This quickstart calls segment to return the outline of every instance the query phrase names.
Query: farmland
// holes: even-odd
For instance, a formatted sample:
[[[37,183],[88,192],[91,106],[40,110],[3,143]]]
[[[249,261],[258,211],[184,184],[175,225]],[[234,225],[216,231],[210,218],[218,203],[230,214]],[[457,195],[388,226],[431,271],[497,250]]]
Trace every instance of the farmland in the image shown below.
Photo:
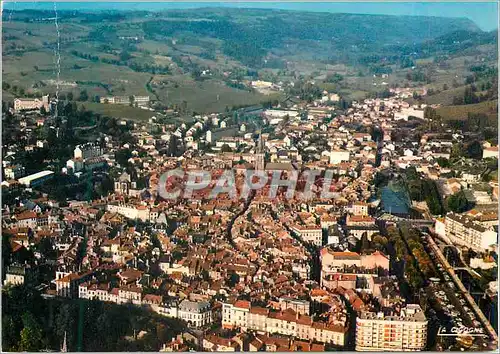
[[[285,88],[308,81],[322,89],[338,93],[348,100],[359,100],[394,87],[425,87],[434,89],[435,94],[424,98],[426,104],[452,105],[454,97],[463,95],[465,77],[470,74],[470,66],[476,62],[496,66],[496,40],[493,33],[479,32],[474,24],[464,19],[443,19],[438,22],[425,18],[417,20],[410,17],[402,20],[391,18],[394,30],[380,24],[383,17],[362,17],[358,15],[336,14],[338,21],[331,21],[333,15],[280,11],[204,9],[200,11],[183,10],[150,15],[143,12],[134,12],[110,14],[60,13],[59,39],[53,21],[42,18],[44,13],[16,12],[3,24],[3,81],[17,90],[4,90],[8,99],[20,95],[54,94],[57,88],[62,97],[71,92],[75,98],[85,89],[90,100],[97,101],[95,96],[116,95],[148,95],[164,107],[176,109],[178,105],[186,105],[190,113],[222,112],[233,107],[256,104],[284,97],[285,91],[268,97],[249,88],[249,82],[257,79],[279,83]],[[459,29],[473,32],[478,42],[456,44],[450,33]],[[421,53],[409,53],[401,41],[419,42]],[[360,32],[373,39],[367,45],[358,41]],[[407,26],[418,29],[433,26],[434,31],[406,31]],[[328,76],[334,74],[341,75],[338,82],[329,81]],[[60,54],[60,71],[58,76],[55,62]],[[413,33],[426,33],[422,39]],[[86,104],[100,111],[99,105]],[[114,115],[122,113],[113,108]]]
[[[154,112],[139,108],[131,107],[127,105],[111,104],[105,104],[90,102],[86,102],[79,105],[84,106],[87,110],[107,116],[124,119],[138,121],[147,121],[150,117],[156,116]]]
[[[491,122],[495,122],[498,116],[497,105],[499,100],[495,100],[491,101],[487,101],[475,104],[463,105],[447,106],[443,106],[437,109],[436,112],[439,115],[445,120],[463,120],[467,119],[469,113],[473,114],[477,114],[481,113],[486,114]]]

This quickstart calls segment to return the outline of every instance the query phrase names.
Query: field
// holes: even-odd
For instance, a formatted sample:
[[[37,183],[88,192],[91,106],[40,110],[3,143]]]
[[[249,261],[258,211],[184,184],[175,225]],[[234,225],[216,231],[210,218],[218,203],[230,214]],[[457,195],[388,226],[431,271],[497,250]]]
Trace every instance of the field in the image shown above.
[[[437,109],[436,112],[445,120],[449,120],[453,119],[458,120],[463,120],[467,119],[469,113],[482,113],[486,114],[491,122],[495,122],[498,118],[498,114],[497,107],[498,99],[493,101],[487,101],[476,104],[465,105],[451,106],[444,106]]]
[[[125,119],[137,121],[146,121],[155,115],[155,113],[150,111],[135,107],[131,107],[127,105],[109,104],[105,104],[89,102],[84,103],[79,105],[79,106],[83,105],[86,109],[103,115],[112,117]]]
[[[244,105],[251,105],[270,100],[275,96],[268,96],[261,94],[232,88],[217,80],[209,79],[202,81],[195,81],[186,75],[173,77],[167,76],[162,76],[164,84],[154,90],[158,95],[159,99],[170,104],[180,104],[184,101],[187,101],[188,109],[195,112],[201,112],[205,113],[212,112],[223,112],[228,107]]]

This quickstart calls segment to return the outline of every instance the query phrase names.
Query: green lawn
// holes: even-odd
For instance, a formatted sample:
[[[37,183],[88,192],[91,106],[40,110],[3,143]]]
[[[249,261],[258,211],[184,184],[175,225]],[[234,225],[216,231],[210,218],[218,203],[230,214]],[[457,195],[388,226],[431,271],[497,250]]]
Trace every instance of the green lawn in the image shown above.
[[[108,116],[113,117],[120,119],[124,119],[138,121],[145,121],[155,115],[155,112],[144,110],[140,108],[132,107],[127,105],[109,104],[105,104],[89,102],[79,104],[82,105],[88,110]]]
[[[272,95],[268,96],[262,94],[250,92],[229,87],[222,82],[215,80],[195,81],[186,75],[185,76],[169,77],[162,77],[168,81],[168,84],[161,88],[155,89],[160,99],[168,104],[180,104],[186,100],[188,105],[188,110],[202,113],[219,112],[223,112],[227,106],[229,107],[243,105],[253,105],[276,98]]]

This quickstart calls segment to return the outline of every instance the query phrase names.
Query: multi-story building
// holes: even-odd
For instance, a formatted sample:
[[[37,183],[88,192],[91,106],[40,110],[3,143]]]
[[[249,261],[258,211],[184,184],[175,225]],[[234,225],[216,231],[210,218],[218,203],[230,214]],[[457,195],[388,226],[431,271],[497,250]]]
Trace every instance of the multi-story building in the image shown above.
[[[14,101],[14,110],[18,112],[24,110],[38,110],[42,108],[43,106],[47,111],[49,108],[49,96],[47,95],[42,97],[42,99],[36,98],[16,98]]]
[[[290,309],[294,310],[296,313],[308,315],[310,314],[310,302],[305,300],[301,300],[287,297],[282,297],[277,301],[279,301],[280,309],[283,311]]]
[[[111,96],[101,97],[100,99],[100,103],[118,104],[122,104],[126,105],[133,104],[137,103],[138,106],[144,106],[148,104],[150,100],[150,96],[138,96],[132,95],[134,96]]]
[[[427,320],[423,311],[419,304],[408,304],[405,308],[401,309],[399,314],[386,315],[380,311],[379,313],[362,311],[356,321],[356,351],[419,351],[425,349],[427,338]]]
[[[29,265],[17,264],[13,264],[8,266],[5,275],[4,285],[12,284],[13,285],[20,285],[28,283],[32,281],[36,276],[36,269],[34,269]]]
[[[8,179],[17,179],[25,175],[25,170],[24,166],[20,165],[13,165],[15,166],[10,166],[6,167],[4,171],[5,173],[5,178]]]
[[[322,322],[315,322],[309,315],[302,315],[290,308],[284,311],[276,312],[266,308],[251,306],[250,302],[242,300],[238,300],[233,304],[223,303],[222,324],[224,328],[231,329],[238,328],[242,331],[252,330],[261,333],[276,333],[302,339],[309,340],[318,341],[338,346],[344,346],[347,327],[342,325]]]
[[[323,248],[320,253],[320,256],[322,273],[327,272],[337,272],[341,270],[345,267],[355,266],[355,267],[371,269],[379,267],[389,271],[389,258],[381,252],[377,251],[371,254],[359,254],[355,252],[339,252],[333,251],[327,248]]]
[[[120,204],[111,204],[111,203],[107,205],[107,210],[112,213],[116,213],[124,216],[130,219],[139,219],[143,221],[149,220],[150,216],[150,211],[148,207],[142,205],[134,206],[136,205]]]
[[[47,180],[53,177],[54,173],[53,171],[45,170],[47,171],[42,171],[34,174],[19,178],[18,182],[28,187],[33,187],[39,185],[43,183]]]
[[[186,321],[190,325],[197,328],[202,327],[211,323],[212,321],[212,317],[211,308],[209,303],[205,301],[190,301],[186,299],[179,304],[178,314],[178,318]]]
[[[378,276],[380,270],[389,271],[389,258],[382,253],[378,251],[371,254],[360,254],[353,252],[334,252],[327,248],[323,248],[320,253],[321,269],[320,285],[325,287],[333,289],[340,286],[346,289],[363,289],[366,291],[373,291],[374,285],[374,278]]]
[[[341,150],[332,150],[330,153],[330,164],[338,164],[345,161],[350,161],[350,153],[349,151]]]
[[[368,216],[368,212],[369,206],[367,203],[358,201],[351,204],[350,209],[350,210],[354,216],[355,215]]]
[[[314,226],[316,225],[307,226],[295,225],[290,228],[292,232],[293,232],[303,240],[306,242],[309,242],[317,246],[322,246],[322,230],[321,226]]]
[[[445,218],[445,235],[454,243],[463,246],[471,248],[480,252],[488,249],[493,245],[498,244],[498,234],[494,231],[492,227],[486,227],[480,223],[463,215],[452,213],[448,213]]]
[[[16,215],[15,217],[17,221],[17,226],[21,228],[29,228],[33,229],[36,228],[37,224],[37,215],[35,212],[31,211],[24,211],[21,213]]]
[[[234,304],[226,303],[223,304],[222,315],[223,316],[222,323],[223,328],[231,328],[235,327],[242,328],[244,331],[248,326],[248,319],[251,305],[249,301],[241,300],[237,300]]]
[[[87,144],[77,145],[74,150],[74,159],[83,159],[83,160],[94,157],[98,157],[102,155],[102,149],[99,145],[92,143],[85,143]]]

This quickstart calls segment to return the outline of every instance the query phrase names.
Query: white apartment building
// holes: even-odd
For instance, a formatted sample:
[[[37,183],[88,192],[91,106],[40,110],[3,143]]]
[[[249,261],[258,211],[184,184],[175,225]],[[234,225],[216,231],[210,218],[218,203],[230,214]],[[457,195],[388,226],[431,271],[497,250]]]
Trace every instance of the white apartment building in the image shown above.
[[[306,226],[294,225],[289,229],[298,236],[302,238],[305,242],[311,243],[317,246],[322,246],[322,230],[321,226]]]
[[[367,312],[363,311],[356,320],[356,351],[419,351],[424,349],[426,345],[427,335],[427,319],[419,304],[408,304],[405,308],[401,309],[399,315],[384,315],[384,313]]]
[[[205,301],[201,301],[197,302],[185,299],[179,304],[178,313],[178,318],[186,321],[190,325],[197,328],[202,327],[211,323],[212,321],[212,317],[211,308],[209,303]]]
[[[250,302],[242,300],[237,300],[234,304],[226,303],[223,304],[222,313],[222,326],[225,328],[232,328],[236,327],[245,330],[248,326],[248,320],[251,304],[250,306]]]
[[[116,213],[124,216],[130,219],[139,219],[143,221],[146,221],[150,219],[150,211],[148,207],[140,205],[138,206],[126,204],[107,204],[107,210],[112,213]]]
[[[478,222],[468,218],[465,216],[452,213],[448,213],[445,218],[445,234],[452,242],[459,245],[468,247],[481,252],[490,248],[489,247],[498,243],[498,234],[494,231],[492,227],[485,227]]]

